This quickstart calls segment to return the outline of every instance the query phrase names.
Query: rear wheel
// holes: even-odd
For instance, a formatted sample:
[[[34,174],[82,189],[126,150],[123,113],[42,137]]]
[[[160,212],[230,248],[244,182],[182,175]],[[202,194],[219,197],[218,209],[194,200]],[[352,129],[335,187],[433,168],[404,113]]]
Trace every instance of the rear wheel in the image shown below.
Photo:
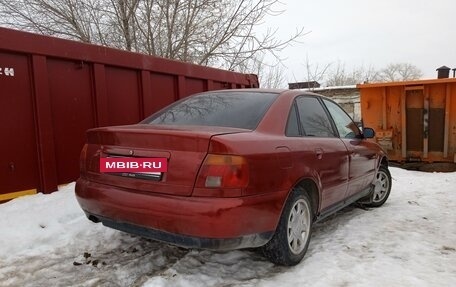
[[[373,191],[370,202],[366,206],[374,207],[378,207],[384,204],[388,198],[391,190],[391,185],[392,181],[390,172],[386,166],[382,165],[379,169],[373,182]]]
[[[313,219],[313,214],[311,201],[308,195],[301,189],[294,189],[288,198],[280,219],[279,224],[273,237],[265,246],[261,247],[263,254],[272,262],[276,264],[290,266],[298,264],[304,256],[308,247],[311,235],[311,230]]]

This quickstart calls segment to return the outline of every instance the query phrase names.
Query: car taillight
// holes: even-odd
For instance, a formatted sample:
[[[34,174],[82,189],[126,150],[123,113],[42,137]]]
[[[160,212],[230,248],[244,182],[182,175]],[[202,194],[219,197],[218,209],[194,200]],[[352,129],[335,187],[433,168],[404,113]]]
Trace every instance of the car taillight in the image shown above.
[[[248,185],[249,177],[249,172],[247,162],[242,156],[222,155],[208,154],[200,170],[196,184],[196,188],[244,188]]]

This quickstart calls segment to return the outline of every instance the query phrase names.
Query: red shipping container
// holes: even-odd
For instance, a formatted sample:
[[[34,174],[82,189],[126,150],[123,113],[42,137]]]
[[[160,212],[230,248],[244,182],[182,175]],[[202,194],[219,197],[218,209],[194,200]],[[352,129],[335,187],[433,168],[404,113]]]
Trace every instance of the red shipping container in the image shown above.
[[[257,75],[238,73],[124,51],[8,29],[0,28],[0,150],[3,154],[0,158],[0,201],[35,192],[51,192],[56,190],[58,185],[74,181],[79,175],[79,154],[85,140],[85,130],[94,127],[137,123],[148,115],[173,102],[196,92],[230,88],[254,88],[259,86]]]

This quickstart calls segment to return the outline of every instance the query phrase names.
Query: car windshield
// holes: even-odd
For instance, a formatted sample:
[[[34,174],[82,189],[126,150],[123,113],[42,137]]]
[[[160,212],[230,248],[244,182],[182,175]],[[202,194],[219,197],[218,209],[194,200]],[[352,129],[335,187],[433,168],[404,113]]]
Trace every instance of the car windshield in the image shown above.
[[[278,94],[275,93],[240,91],[234,91],[232,92],[219,92],[199,94],[182,100],[166,108],[144,120],[142,123],[148,124],[171,125],[189,125],[212,126],[228,127],[248,129],[252,130],[256,128],[263,116]]]

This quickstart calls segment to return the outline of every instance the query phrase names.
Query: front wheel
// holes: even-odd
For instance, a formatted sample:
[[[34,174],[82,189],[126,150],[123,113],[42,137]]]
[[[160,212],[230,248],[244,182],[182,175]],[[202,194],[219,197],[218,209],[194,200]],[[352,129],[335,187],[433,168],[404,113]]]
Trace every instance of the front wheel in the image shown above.
[[[392,180],[390,172],[386,166],[382,165],[379,169],[374,179],[373,184],[373,190],[371,198],[371,202],[367,204],[367,206],[374,207],[378,207],[384,204],[388,198],[391,190]]]
[[[265,246],[261,247],[263,254],[272,262],[276,264],[290,266],[298,264],[304,256],[308,247],[311,235],[311,230],[313,219],[313,212],[310,198],[305,191],[298,189],[294,189],[288,198],[280,219],[279,224],[273,237]]]

